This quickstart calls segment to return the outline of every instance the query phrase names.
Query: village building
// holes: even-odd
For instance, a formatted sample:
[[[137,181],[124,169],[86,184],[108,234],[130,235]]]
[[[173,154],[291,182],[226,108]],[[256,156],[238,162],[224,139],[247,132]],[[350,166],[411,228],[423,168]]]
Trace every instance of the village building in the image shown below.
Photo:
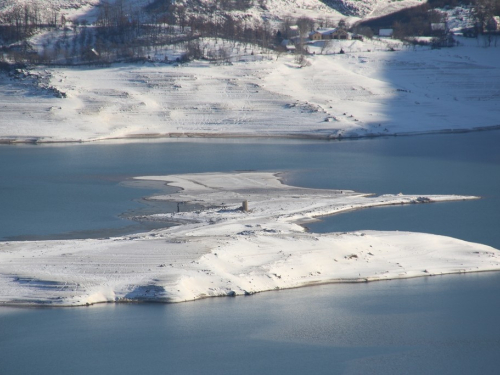
[[[295,45],[292,41],[288,39],[284,39],[281,43],[281,46],[285,48],[288,52],[293,52],[296,50],[296,46]]]
[[[342,28],[338,28],[335,32],[331,34],[331,39],[336,39],[345,40],[350,39],[350,35],[346,30]]]
[[[350,35],[345,29],[341,28],[327,28],[325,29],[318,29],[310,33],[309,34],[309,39],[315,41],[332,39],[336,39],[345,40],[350,39]]]
[[[323,39],[323,35],[321,31],[319,30],[317,30],[310,33],[309,34],[309,39],[315,41],[321,40]]]

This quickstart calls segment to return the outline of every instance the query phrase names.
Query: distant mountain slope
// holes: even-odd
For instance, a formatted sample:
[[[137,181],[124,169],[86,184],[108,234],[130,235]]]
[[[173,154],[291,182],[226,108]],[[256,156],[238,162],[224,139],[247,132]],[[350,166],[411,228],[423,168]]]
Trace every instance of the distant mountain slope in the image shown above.
[[[363,1],[351,0],[324,0],[322,2],[331,7],[346,15],[353,16],[361,17],[365,16],[373,11],[377,6],[379,2],[387,2],[383,0],[367,0]]]
[[[19,11],[23,14],[25,6],[28,6],[31,10],[36,9],[37,16],[43,21],[58,19],[63,16],[68,20],[80,20],[85,19],[89,22],[94,22],[97,14],[99,5],[105,3],[113,3],[121,1],[126,9],[145,7],[154,0],[0,0],[0,24],[6,22],[13,12]]]
[[[319,18],[327,16],[347,16],[361,18],[384,15],[405,8],[425,3],[425,0],[325,0],[248,0],[250,6],[245,11],[254,16],[260,15],[268,17],[305,16],[313,18]],[[62,11],[70,16],[74,13],[80,15],[79,9],[95,7],[105,0],[0,0],[0,22],[2,22],[2,15],[20,6],[36,6],[42,14],[55,10]],[[217,0],[176,0],[174,4],[183,5],[195,13],[199,8],[197,5],[204,7],[214,6],[220,8],[224,2]],[[167,3],[171,0],[120,0],[127,6],[143,6],[153,3]],[[113,0],[109,0],[108,3],[113,3]]]
[[[46,9],[50,8],[57,9],[75,9],[80,8],[87,5],[95,5],[99,4],[100,0],[0,0],[0,12],[3,12],[11,10],[18,6],[37,6],[41,9]]]
[[[314,18],[324,17],[335,13],[344,16],[363,18],[373,14],[376,16],[384,15],[394,11],[425,3],[428,0],[255,0],[253,3],[252,11],[257,10],[263,13],[267,13],[273,16],[300,15],[307,15]],[[188,5],[197,2],[206,5],[219,5],[222,3],[218,0],[177,0],[176,4],[182,3]]]
[[[54,12],[62,12],[62,14],[71,14],[85,8],[90,9],[99,4],[101,0],[0,0],[0,23],[4,23],[8,20],[9,14],[18,11],[24,12],[23,11],[26,6],[32,9],[36,9],[39,17],[43,19],[50,17],[53,17]]]

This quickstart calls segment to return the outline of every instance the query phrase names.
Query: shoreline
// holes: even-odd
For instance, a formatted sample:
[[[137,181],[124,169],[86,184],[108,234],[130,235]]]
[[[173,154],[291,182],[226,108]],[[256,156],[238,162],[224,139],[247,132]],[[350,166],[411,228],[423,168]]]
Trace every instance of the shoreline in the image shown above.
[[[232,295],[202,296],[197,298],[180,301],[171,301],[158,299],[130,300],[126,300],[104,301],[89,303],[82,305],[67,304],[67,305],[54,304],[45,302],[0,302],[0,308],[41,309],[75,308],[90,307],[97,305],[113,305],[121,304],[125,305],[154,304],[174,304],[194,302],[201,300],[215,298],[234,298],[241,297],[246,298],[257,294],[287,290],[307,288],[324,285],[345,284],[356,284],[376,282],[388,282],[398,280],[403,280],[419,278],[429,278],[442,276],[475,274],[484,273],[499,273],[500,269],[493,269],[491,270],[472,270],[468,271],[464,270],[447,272],[433,273],[421,275],[401,276],[386,278],[333,279],[332,280],[312,282],[302,285],[265,290],[240,295],[236,294]]]
[[[163,140],[196,139],[210,140],[211,139],[269,139],[284,140],[291,139],[295,140],[346,141],[362,139],[418,136],[425,135],[457,134],[500,130],[500,125],[482,126],[472,128],[432,130],[424,131],[396,132],[397,133],[354,135],[337,136],[309,133],[285,134],[264,134],[242,133],[197,133],[193,132],[157,134],[143,134],[131,135],[120,137],[114,137],[82,140],[52,140],[34,136],[21,137],[11,136],[0,136],[0,145],[26,145],[30,144],[35,145],[66,144],[86,144],[113,141]]]
[[[500,48],[480,48],[475,41],[461,37],[461,45],[453,48],[434,50],[420,47],[409,51],[399,40],[390,41],[399,47],[392,52],[375,40],[335,42],[335,49],[343,47],[345,54],[312,50],[307,67],[299,68],[290,54],[259,61],[241,60],[230,66],[215,66],[199,59],[176,67],[160,65],[153,62],[145,64],[118,63],[106,68],[85,69],[71,68],[36,68],[11,76],[1,75],[0,105],[5,120],[0,126],[0,144],[19,144],[82,143],[104,141],[199,138],[224,139],[242,139],[249,138],[331,140],[431,134],[447,134],[500,129],[499,110],[495,100],[499,90],[491,83],[500,80],[500,70],[497,65]],[[66,94],[62,99],[40,84],[35,77],[43,77],[53,89]]]
[[[169,225],[156,227],[146,231],[135,230],[126,232],[125,228],[116,228],[107,230],[110,235],[78,237],[77,232],[72,232],[56,234],[35,236],[33,235],[21,235],[4,239],[0,239],[0,243],[11,242],[31,242],[54,241],[83,240],[91,239],[98,240],[107,240],[107,239],[127,236],[144,235],[157,231],[168,230],[169,228],[178,227],[191,223],[189,220],[177,220],[173,219],[169,220],[164,219],[156,220],[146,218],[159,214],[151,214],[147,215],[131,215],[126,218],[133,223],[127,227],[135,227],[143,225],[147,222],[150,223],[164,223]],[[340,211],[322,214],[308,218],[298,219],[294,223],[302,227],[307,233],[318,233],[316,232],[311,232],[307,224],[320,221],[324,218],[367,209],[374,208],[418,204],[422,203],[412,202],[403,203],[397,202],[395,203],[379,204],[350,208],[346,208]],[[457,202],[463,200],[479,200],[485,198],[481,196],[468,196],[461,199],[451,200],[453,202]],[[376,198],[382,196],[372,193],[368,193],[356,192],[361,196],[368,198]],[[145,201],[162,203],[163,200],[154,199],[154,194],[147,197],[142,197]],[[282,177],[283,172],[276,172],[274,175],[283,185],[290,186],[285,184]],[[223,209],[223,206],[214,206],[204,208],[208,209]],[[432,201],[423,203],[442,203],[450,201]],[[179,189],[171,194],[177,194],[183,191],[183,187]],[[141,180],[142,183],[159,182],[157,181]],[[200,208],[189,210],[182,212],[193,212]],[[123,232],[119,234],[112,235],[113,232]],[[158,215],[175,213],[165,213],[163,212]],[[168,188],[170,185],[161,184]],[[342,233],[340,232],[329,232],[332,233]],[[301,189],[303,187],[294,186]],[[94,232],[102,231],[99,229]]]

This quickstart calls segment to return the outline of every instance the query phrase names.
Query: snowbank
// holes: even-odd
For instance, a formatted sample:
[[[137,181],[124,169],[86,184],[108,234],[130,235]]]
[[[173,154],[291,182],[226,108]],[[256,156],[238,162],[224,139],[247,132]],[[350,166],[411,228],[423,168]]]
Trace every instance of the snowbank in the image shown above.
[[[10,242],[0,243],[0,304],[17,304],[83,305],[101,302],[144,301],[179,302],[214,296],[231,296],[331,282],[361,282],[452,273],[500,270],[500,257],[498,251],[490,247],[441,236],[418,233],[365,231],[361,232],[317,234],[307,232],[297,223],[312,220],[316,217],[366,207],[397,204],[413,204],[478,198],[467,196],[430,196],[385,195],[376,197],[351,191],[308,189],[284,185],[274,173],[233,173],[227,174],[207,173],[167,176],[141,177],[145,180],[164,181],[181,189],[179,193],[154,197],[150,199],[194,202],[207,208],[198,211],[148,216],[140,219],[177,221],[183,225],[143,234],[97,240]],[[248,201],[248,212],[241,209],[243,199]]]

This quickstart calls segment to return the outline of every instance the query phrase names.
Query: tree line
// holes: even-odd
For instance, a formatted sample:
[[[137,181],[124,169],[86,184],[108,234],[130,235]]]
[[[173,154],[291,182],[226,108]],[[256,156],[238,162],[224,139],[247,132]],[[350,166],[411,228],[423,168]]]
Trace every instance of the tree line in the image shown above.
[[[3,14],[0,26],[0,41],[5,45],[18,42],[16,49],[4,50],[14,61],[47,64],[105,63],[119,60],[145,58],[155,49],[170,45],[181,45],[185,50],[182,60],[205,58],[210,59],[227,59],[227,51],[217,50],[199,41],[204,38],[231,40],[246,45],[257,45],[264,49],[280,49],[281,40],[295,38],[297,53],[305,53],[304,42],[305,35],[317,27],[332,27],[336,24],[327,18],[315,20],[305,17],[293,18],[285,17],[277,30],[266,20],[258,20],[242,12],[231,13],[235,10],[245,10],[256,3],[252,0],[226,0],[207,2],[196,0],[187,0],[181,3],[174,3],[170,0],[155,0],[145,7],[141,8],[123,0],[117,0],[112,2],[104,2],[99,6],[95,22],[91,25],[85,20],[76,21],[66,20],[57,10],[49,8],[43,9],[35,3],[20,5]],[[477,22],[486,22],[492,15],[500,14],[500,0],[430,0],[423,5],[403,10],[384,17],[359,23],[352,30],[370,37],[377,28],[394,28],[394,37],[403,39],[409,36],[432,35],[431,23],[443,22],[443,13],[434,10],[439,7],[463,5],[470,5]],[[42,29],[59,30],[58,36],[46,38],[37,52],[31,49],[27,40]],[[265,0],[256,0],[263,9],[267,6]]]
[[[252,1],[234,1],[230,0],[217,2],[217,7],[209,9],[209,12],[200,14],[189,11],[185,6],[173,4],[169,1],[155,1],[145,8],[136,7],[122,0],[102,3],[98,8],[96,21],[91,25],[84,20],[70,22],[54,13],[47,17],[47,12],[41,12],[37,6],[26,5],[15,9],[3,15],[4,24],[0,26],[0,41],[5,44],[18,43],[14,50],[5,51],[16,60],[32,63],[63,63],[68,64],[92,62],[109,62],[122,59],[145,58],[152,48],[176,44],[186,45],[186,58],[208,58],[208,54],[193,47],[192,41],[201,38],[222,38],[257,45],[263,48],[271,48],[275,40],[275,32],[267,21],[260,22],[248,17],[237,18],[225,11],[246,8],[251,5]],[[59,30],[58,36],[53,38],[49,37],[44,41],[38,54],[30,49],[26,40],[42,29],[50,29]]]

